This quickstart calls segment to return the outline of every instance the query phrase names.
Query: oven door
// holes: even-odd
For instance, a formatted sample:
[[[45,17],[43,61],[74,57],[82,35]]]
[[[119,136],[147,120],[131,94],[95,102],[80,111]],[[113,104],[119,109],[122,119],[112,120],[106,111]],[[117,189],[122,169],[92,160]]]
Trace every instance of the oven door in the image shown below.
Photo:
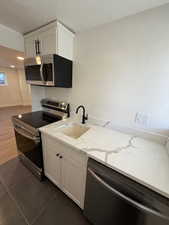
[[[16,142],[19,153],[21,153],[21,155],[24,155],[28,162],[29,161],[31,162],[29,163],[33,165],[40,171],[44,170],[43,169],[43,165],[42,148],[41,141],[40,137],[34,136],[24,128],[18,127],[20,126],[15,125],[14,130],[15,130]]]

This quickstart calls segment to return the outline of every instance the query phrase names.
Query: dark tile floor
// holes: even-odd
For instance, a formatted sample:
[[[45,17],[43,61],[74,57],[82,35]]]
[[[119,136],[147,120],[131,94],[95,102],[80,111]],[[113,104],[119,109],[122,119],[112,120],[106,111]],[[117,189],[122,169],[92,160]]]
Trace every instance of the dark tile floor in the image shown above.
[[[17,157],[16,158],[0,166],[0,225],[65,225],[90,225],[84,217],[81,210],[77,206],[49,181],[39,182],[20,162]]]

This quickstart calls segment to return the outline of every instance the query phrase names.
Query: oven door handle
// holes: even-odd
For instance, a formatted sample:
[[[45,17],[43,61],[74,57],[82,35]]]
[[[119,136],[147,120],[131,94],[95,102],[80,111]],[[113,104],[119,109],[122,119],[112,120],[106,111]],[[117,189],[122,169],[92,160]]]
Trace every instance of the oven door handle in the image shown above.
[[[136,202],[136,201],[132,199],[120,192],[119,191],[108,184],[99,176],[92,170],[89,168],[88,167],[88,171],[99,183],[105,187],[114,194],[130,204],[131,205],[140,210],[146,212],[144,213],[148,213],[156,216],[166,220],[169,220],[169,217],[160,213],[161,212],[155,211],[156,210],[150,208],[146,206],[141,204],[142,203]]]
[[[40,143],[40,137],[32,136],[30,134],[29,135],[27,131],[26,133],[23,129],[16,127],[18,128],[14,127],[15,131],[26,138],[27,138],[33,141],[37,144]]]

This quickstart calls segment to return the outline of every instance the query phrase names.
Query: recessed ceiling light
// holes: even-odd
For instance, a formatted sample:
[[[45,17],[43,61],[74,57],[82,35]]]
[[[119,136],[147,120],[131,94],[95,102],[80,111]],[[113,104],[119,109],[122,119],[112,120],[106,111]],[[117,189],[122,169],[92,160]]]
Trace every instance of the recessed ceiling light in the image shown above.
[[[24,58],[19,56],[16,58],[22,61],[24,60]]]
[[[10,65],[11,68],[15,68],[15,65]]]

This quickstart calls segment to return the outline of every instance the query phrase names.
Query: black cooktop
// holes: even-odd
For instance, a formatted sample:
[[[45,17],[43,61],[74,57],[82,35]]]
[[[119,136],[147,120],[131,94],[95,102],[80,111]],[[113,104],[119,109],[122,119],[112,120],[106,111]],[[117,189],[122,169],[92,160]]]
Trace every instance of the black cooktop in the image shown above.
[[[61,117],[50,114],[43,111],[34,111],[36,112],[32,112],[19,115],[13,117],[17,119],[18,119],[23,122],[35,128],[39,128],[43,126],[47,125],[51,123],[56,122],[62,119],[61,118]]]

